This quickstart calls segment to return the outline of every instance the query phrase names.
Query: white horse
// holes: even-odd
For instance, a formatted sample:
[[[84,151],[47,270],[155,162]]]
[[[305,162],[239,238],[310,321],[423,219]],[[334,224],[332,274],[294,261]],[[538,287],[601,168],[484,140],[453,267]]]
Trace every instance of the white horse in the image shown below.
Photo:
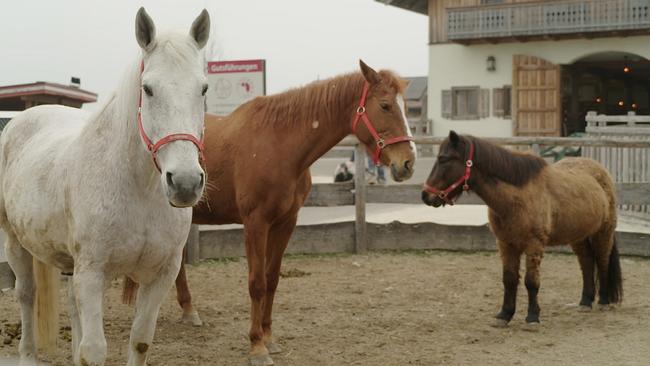
[[[15,117],[0,137],[0,224],[7,234],[6,252],[9,263],[16,275],[16,294],[21,306],[22,332],[19,349],[22,364],[34,364],[36,352],[33,312],[36,295],[48,307],[37,311],[40,315],[50,319],[59,317],[52,307],[58,300],[58,293],[51,290],[61,271],[73,273],[69,285],[74,363],[78,365],[103,365],[108,354],[103,328],[103,294],[105,283],[112,278],[125,275],[139,283],[135,315],[130,335],[128,365],[144,365],[152,342],[159,309],[179,270],[183,246],[190,228],[192,208],[202,195],[205,179],[199,160],[201,156],[204,114],[204,97],[207,87],[200,49],[204,47],[209,36],[210,19],[205,9],[193,22],[189,35],[173,34],[156,36],[154,23],[142,7],[136,17],[136,37],[143,54],[130,68],[120,88],[98,112],[90,116],[79,110],[60,106],[44,106],[32,108]],[[52,266],[58,269],[45,276],[33,275],[39,266]]]

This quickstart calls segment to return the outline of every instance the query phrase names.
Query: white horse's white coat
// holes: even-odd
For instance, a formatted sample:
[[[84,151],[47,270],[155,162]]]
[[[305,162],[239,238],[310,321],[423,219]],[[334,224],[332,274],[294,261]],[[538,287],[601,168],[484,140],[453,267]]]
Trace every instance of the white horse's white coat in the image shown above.
[[[189,133],[202,138],[205,76],[199,50],[205,45],[209,32],[209,17],[205,11],[195,20],[189,35],[172,34],[156,37],[153,23],[142,8],[136,18],[136,35],[142,50],[142,58],[132,64],[120,88],[97,114],[89,115],[81,110],[60,106],[43,106],[32,108],[16,116],[7,127],[0,138],[0,224],[7,234],[6,252],[9,263],[16,275],[16,293],[21,305],[23,332],[19,348],[22,363],[32,364],[36,357],[32,313],[35,290],[32,275],[32,258],[74,274],[70,282],[74,364],[104,365],[107,351],[103,330],[102,301],[105,281],[125,274],[140,284],[129,345],[129,365],[144,365],[151,345],[160,304],[178,273],[184,244],[191,224],[191,208],[173,208],[194,204],[201,194],[203,183],[197,148],[189,141],[176,141],[164,146],[157,156],[163,174],[156,170],[138,132],[136,119],[141,85],[149,85],[153,96],[143,94],[142,111],[144,128],[154,142],[170,133]],[[171,180],[191,184],[194,190],[178,196]],[[141,59],[146,67],[140,74]]]

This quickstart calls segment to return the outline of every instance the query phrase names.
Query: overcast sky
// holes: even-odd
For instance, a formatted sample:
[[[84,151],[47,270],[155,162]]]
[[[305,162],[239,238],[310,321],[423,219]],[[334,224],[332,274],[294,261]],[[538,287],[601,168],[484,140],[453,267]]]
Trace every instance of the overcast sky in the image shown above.
[[[153,0],[143,1],[121,0],[102,1],[98,0],[22,0],[3,2],[0,14],[0,85],[46,81],[68,84],[72,75],[82,79],[82,88],[99,93],[100,101],[112,92],[126,67],[139,53],[134,34],[134,17],[140,5],[145,6],[159,30],[179,30],[185,33],[202,8],[207,8],[212,18],[212,52],[217,60],[248,59],[267,59],[267,93],[274,93],[315,80],[354,70],[360,57],[374,68],[389,68],[404,76],[426,75],[427,71],[427,17],[369,0]]]

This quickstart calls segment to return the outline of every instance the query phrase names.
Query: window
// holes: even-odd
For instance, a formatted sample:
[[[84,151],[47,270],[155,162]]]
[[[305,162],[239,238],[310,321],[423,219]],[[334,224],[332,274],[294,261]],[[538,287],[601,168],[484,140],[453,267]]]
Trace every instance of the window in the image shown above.
[[[511,85],[507,85],[501,88],[497,88],[493,89],[493,112],[494,116],[509,119],[511,118]]]
[[[450,90],[442,90],[442,115],[444,118],[469,120],[474,119],[485,118],[489,116],[489,89],[481,89],[477,86],[472,87],[454,87]]]

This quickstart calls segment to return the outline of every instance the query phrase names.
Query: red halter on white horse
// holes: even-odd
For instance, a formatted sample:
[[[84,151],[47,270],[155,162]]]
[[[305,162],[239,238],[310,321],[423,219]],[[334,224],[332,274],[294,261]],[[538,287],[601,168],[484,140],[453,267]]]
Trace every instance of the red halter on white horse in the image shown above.
[[[156,158],[156,154],[164,145],[177,140],[186,140],[192,142],[197,148],[199,152],[199,159],[201,163],[204,161],[204,148],[203,141],[190,134],[181,133],[166,135],[155,143],[153,143],[144,130],[142,122],[142,116],[141,112],[142,102],[142,88],[140,92],[137,117],[138,123],[138,128],[142,139],[151,155],[153,163],[158,171],[162,172]],[[144,61],[141,64],[141,74],[144,70]]]
[[[401,142],[411,141],[414,139],[409,136],[402,136],[390,138],[386,140],[380,137],[368,117],[365,106],[369,87],[368,82],[364,82],[363,92],[354,118],[352,122],[352,131],[355,135],[356,133],[357,126],[360,119],[363,121],[366,127],[376,142],[376,147],[372,157],[373,162],[377,165],[379,165],[381,153],[384,148],[389,145]]]
[[[447,196],[462,183],[464,182],[462,187],[463,191],[469,191],[470,187],[469,187],[468,183],[471,173],[471,169],[473,165],[474,146],[473,142],[470,142],[469,154],[466,161],[465,173],[457,180],[447,188],[443,190],[439,190],[425,183],[422,187],[425,191],[436,195],[446,203],[450,205],[454,205],[454,201]]]

